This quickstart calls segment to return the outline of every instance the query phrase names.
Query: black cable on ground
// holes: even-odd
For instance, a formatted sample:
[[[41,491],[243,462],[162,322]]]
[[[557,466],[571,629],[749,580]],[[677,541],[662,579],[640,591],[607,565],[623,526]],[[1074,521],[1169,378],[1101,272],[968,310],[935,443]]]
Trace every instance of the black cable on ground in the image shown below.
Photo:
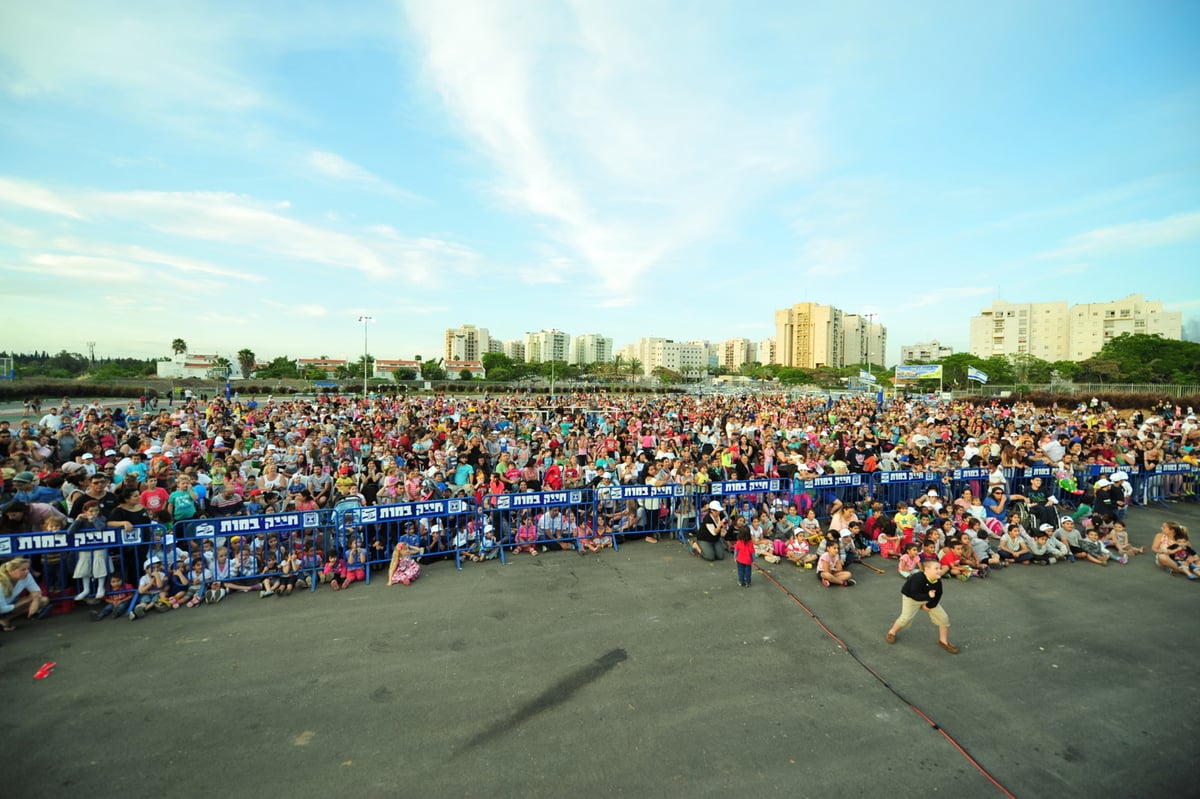
[[[919,707],[904,696],[895,688],[886,679],[867,663],[836,634],[807,606],[789,589],[755,563],[755,570],[779,589],[812,618],[815,623],[841,647],[863,668],[882,684],[886,688],[924,720],[948,742],[981,774],[1009,799],[1016,799],[1015,795],[1010,791],[996,778],[951,735]]]

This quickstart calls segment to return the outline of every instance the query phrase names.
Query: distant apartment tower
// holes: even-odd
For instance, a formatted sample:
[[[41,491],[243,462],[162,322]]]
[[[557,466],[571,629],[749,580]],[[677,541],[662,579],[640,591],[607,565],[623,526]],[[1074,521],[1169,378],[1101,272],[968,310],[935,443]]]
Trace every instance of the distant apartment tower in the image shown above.
[[[720,354],[720,366],[733,370],[737,370],[744,364],[756,361],[756,346],[747,338],[735,338],[721,342],[719,346]]]
[[[1066,302],[1055,302],[1016,304],[995,300],[991,308],[986,308],[970,321],[970,353],[982,358],[1028,354],[1047,361],[1067,360],[1069,356],[1070,314]]]
[[[445,333],[445,347],[444,360],[449,361],[479,361],[484,353],[491,351],[490,337],[487,328],[479,328],[473,325],[464,325],[457,328],[447,329]]]
[[[842,324],[843,334],[842,361],[841,366],[850,366],[856,364],[870,364],[881,365],[885,362],[887,338],[885,326],[864,315],[854,314],[844,314]]]
[[[707,372],[709,361],[707,342],[677,342],[665,339],[658,339],[649,348],[649,357],[643,364],[644,374],[649,375],[657,368],[661,367],[691,377],[698,376]]]
[[[928,342],[920,342],[915,344],[902,346],[900,350],[900,364],[911,364],[919,362],[929,362],[936,361],[954,354],[954,348],[942,345],[935,339]]]
[[[1178,340],[1182,338],[1182,312],[1164,312],[1162,301],[1144,301],[1142,294],[1133,294],[1125,298],[1111,303],[1079,304],[1073,306],[1070,311],[1069,359],[1076,361],[1086,360],[1099,352],[1108,341],[1125,333],[1136,334],[1159,335],[1164,338]]]
[[[567,362],[570,356],[570,334],[552,329],[526,333],[525,342],[525,362],[530,363],[557,361]]]
[[[702,364],[711,370],[714,370],[720,365],[723,354],[721,345],[707,340],[692,340],[686,343],[702,348]]]
[[[613,358],[613,339],[597,334],[586,334],[574,337],[571,348],[571,355],[570,364],[587,364],[610,363]]]
[[[788,308],[776,311],[775,315],[777,363],[784,366],[811,369],[821,366],[839,367],[844,365],[842,350],[843,342],[842,322],[843,313],[836,307],[809,302],[796,304]]]
[[[524,340],[511,340],[503,343],[502,352],[515,362],[525,362],[526,347]]]
[[[776,356],[776,348],[775,339],[771,338],[767,338],[758,342],[756,349],[757,359],[761,364],[765,365],[777,363]]]

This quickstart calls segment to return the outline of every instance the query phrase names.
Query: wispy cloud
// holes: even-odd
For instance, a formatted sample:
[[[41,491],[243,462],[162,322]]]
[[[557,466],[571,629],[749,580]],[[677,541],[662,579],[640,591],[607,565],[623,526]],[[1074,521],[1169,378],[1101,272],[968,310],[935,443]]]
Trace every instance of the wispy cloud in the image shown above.
[[[438,286],[443,271],[469,271],[473,269],[479,255],[464,245],[433,237],[408,237],[385,225],[357,231],[340,230],[293,217],[288,202],[266,202],[243,195],[214,192],[167,192],[147,191],[113,192],[53,189],[35,183],[0,178],[0,202],[69,218],[109,221],[148,228],[175,236],[201,240],[226,247],[241,248],[313,268],[351,269],[373,279],[399,280],[415,286]],[[184,271],[226,277],[241,277],[260,282],[264,279],[257,271],[226,268],[196,259],[165,253],[134,245],[112,245],[60,236],[47,242],[58,249],[87,250],[89,254],[173,267]]]
[[[1126,251],[1168,246],[1200,237],[1200,212],[1190,212],[1170,216],[1159,220],[1145,220],[1095,229],[1069,238],[1058,248],[1041,254],[1041,258],[1054,258],[1088,256],[1103,256]]]
[[[809,277],[833,277],[857,271],[860,263],[860,249],[857,243],[848,239],[826,238],[815,238],[808,241],[803,245],[800,256],[800,266]]]
[[[605,294],[630,297],[639,277],[671,256],[728,228],[750,199],[795,176],[812,171],[821,157],[808,116],[794,103],[759,99],[730,72],[714,63],[700,28],[681,30],[678,18],[668,20],[652,7],[604,3],[547,6],[536,2],[485,4],[409,2],[405,6],[422,51],[424,72],[433,88],[470,143],[484,155],[495,171],[494,196],[516,209],[548,223],[548,237],[595,273]]]
[[[0,177],[0,204],[18,207],[83,220],[83,215],[66,199],[57,193],[34,182],[10,178]]]
[[[324,177],[388,195],[410,199],[422,199],[417,195],[399,188],[357,164],[335,153],[326,151],[310,151],[304,159],[304,167]]]

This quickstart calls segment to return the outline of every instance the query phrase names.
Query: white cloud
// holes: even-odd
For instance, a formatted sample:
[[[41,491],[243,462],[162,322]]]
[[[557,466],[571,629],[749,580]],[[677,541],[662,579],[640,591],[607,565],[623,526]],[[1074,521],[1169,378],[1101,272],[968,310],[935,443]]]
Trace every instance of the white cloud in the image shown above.
[[[1145,249],[1171,245],[1200,237],[1200,211],[1173,215],[1159,220],[1145,220],[1096,229],[1071,237],[1059,248],[1042,254],[1042,258],[1076,257],[1084,255],[1102,256],[1129,250]]]
[[[0,203],[12,206],[83,220],[83,215],[66,199],[57,193],[31,181],[0,177]]]
[[[685,248],[722,233],[750,199],[788,179],[811,170],[819,155],[805,115],[777,96],[759,103],[726,64],[716,63],[702,33],[643,5],[602,3],[550,6],[535,2],[492,4],[409,2],[405,7],[422,52],[424,73],[451,116],[495,169],[494,196],[520,211],[547,221],[550,239],[597,274],[603,291],[626,299],[644,273]]]
[[[304,159],[304,166],[321,176],[335,180],[352,184],[374,191],[393,196],[411,199],[420,199],[418,195],[402,190],[357,164],[333,152],[321,151],[310,151]]]

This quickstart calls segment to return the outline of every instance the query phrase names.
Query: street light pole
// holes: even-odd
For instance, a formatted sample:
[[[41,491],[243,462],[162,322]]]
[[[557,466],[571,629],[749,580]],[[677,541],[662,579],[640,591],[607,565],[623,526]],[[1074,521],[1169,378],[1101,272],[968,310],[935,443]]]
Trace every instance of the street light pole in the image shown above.
[[[363,371],[363,399],[367,400],[368,384],[368,377],[367,373],[368,365],[368,331],[367,326],[369,322],[373,321],[373,317],[365,315],[361,315],[357,320],[363,324],[364,342],[364,351],[362,367]]]

